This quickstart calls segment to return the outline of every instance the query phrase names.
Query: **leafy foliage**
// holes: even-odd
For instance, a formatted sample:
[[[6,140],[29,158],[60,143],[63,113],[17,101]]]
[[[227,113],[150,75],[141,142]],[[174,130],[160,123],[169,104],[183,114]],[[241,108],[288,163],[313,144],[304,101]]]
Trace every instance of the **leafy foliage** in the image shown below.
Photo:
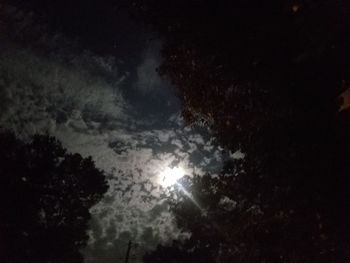
[[[344,223],[349,221],[341,217],[348,215],[343,211],[339,212],[331,205],[339,205],[343,210],[350,197],[341,195],[342,200],[327,200],[323,199],[319,203],[311,199],[303,199],[307,196],[300,188],[293,189],[291,185],[271,185],[275,182],[266,183],[264,179],[255,178],[251,171],[242,170],[247,164],[246,161],[227,163],[219,177],[213,177],[209,175],[184,178],[179,185],[172,201],[171,210],[175,215],[179,227],[191,233],[190,239],[183,241],[175,241],[169,246],[159,245],[157,250],[144,256],[144,262],[194,262],[311,262],[346,262],[349,258],[348,232]],[[314,189],[308,187],[311,196],[316,194]]]
[[[18,139],[11,132],[1,132],[0,137],[0,183],[1,187],[0,196],[2,212],[0,214],[0,231],[5,259],[1,262],[58,262],[84,262],[79,250],[86,245],[88,237],[86,232],[90,216],[89,209],[100,200],[107,190],[107,186],[103,172],[96,168],[91,158],[84,158],[80,155],[68,153],[55,138],[45,135],[34,135],[30,142],[26,143]]]
[[[349,54],[347,47],[350,40],[349,31],[348,4],[344,1],[266,1],[211,1],[207,2],[197,1],[176,1],[140,0],[134,2],[140,13],[164,36],[163,61],[159,72],[168,76],[178,88],[183,102],[183,113],[189,122],[202,121],[214,125],[214,130],[225,145],[236,148],[249,147],[251,140],[259,140],[264,134],[264,127],[268,128],[289,118],[296,118],[299,114],[303,118],[316,118],[315,114],[323,115],[325,111],[337,108],[336,99],[342,90],[349,86]],[[276,134],[280,133],[279,126],[275,126]]]
[[[245,161],[228,163],[219,179],[206,178],[189,180],[188,191],[206,207],[206,215],[201,215],[186,198],[173,208],[179,224],[192,233],[191,239],[182,244],[176,243],[171,247],[162,247],[145,258],[149,262],[155,258],[167,259],[167,252],[191,258],[186,262],[195,262],[204,255],[208,262],[348,262],[350,241],[348,229],[350,197],[349,190],[350,116],[348,111],[339,112],[339,95],[349,87],[350,53],[347,48],[350,42],[349,31],[350,18],[345,10],[349,10],[349,3],[341,0],[337,1],[226,1],[180,1],[138,0],[134,6],[144,19],[153,25],[164,38],[163,63],[159,72],[169,77],[177,87],[183,103],[183,114],[188,123],[200,122],[211,127],[219,142],[229,151],[242,150],[246,155]],[[237,207],[231,211],[222,210],[219,204],[224,196],[237,203]],[[257,214],[245,213],[253,207],[259,209]],[[218,185],[218,190],[209,189],[214,185]]]

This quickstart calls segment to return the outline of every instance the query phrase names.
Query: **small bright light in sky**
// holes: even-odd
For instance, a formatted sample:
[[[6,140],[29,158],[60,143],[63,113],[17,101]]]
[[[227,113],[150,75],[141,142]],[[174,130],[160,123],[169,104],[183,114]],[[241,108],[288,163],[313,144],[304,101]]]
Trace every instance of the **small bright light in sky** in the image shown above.
[[[176,184],[177,180],[181,179],[185,174],[185,172],[183,168],[179,167],[175,167],[171,168],[167,167],[162,173],[161,171],[159,183],[164,187],[169,187],[175,184]]]

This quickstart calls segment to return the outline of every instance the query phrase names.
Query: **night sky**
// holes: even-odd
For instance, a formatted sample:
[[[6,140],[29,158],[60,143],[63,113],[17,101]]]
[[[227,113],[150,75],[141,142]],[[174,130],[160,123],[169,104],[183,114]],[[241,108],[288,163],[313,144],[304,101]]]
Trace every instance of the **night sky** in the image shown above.
[[[48,133],[58,138],[69,151],[79,153],[85,157],[91,155],[97,166],[105,171],[108,177],[109,189],[103,200],[91,210],[92,216],[89,232],[89,245],[82,251],[87,263],[105,263],[120,262],[124,259],[129,239],[133,242],[130,262],[139,262],[144,252],[155,248],[158,244],[189,235],[176,228],[165,197],[170,192],[163,185],[163,172],[169,169],[182,169],[183,173],[190,175],[194,172],[200,175],[210,170],[214,173],[220,169],[223,158],[235,158],[241,155],[223,154],[222,148],[214,145],[209,133],[204,127],[186,127],[180,113],[181,106],[174,89],[167,79],[159,76],[156,70],[161,61],[160,52],[163,40],[149,28],[136,19],[131,17],[123,7],[123,3],[117,4],[83,1],[72,4],[65,1],[55,3],[34,1],[13,1],[0,6],[0,69],[1,99],[0,124],[3,128],[11,129],[23,140],[36,133]]]
[[[345,0],[200,1],[196,0],[70,0],[58,1],[36,0],[3,0],[0,4],[0,188],[0,263],[140,263],[235,263],[309,263],[350,262],[350,161],[350,3]]]

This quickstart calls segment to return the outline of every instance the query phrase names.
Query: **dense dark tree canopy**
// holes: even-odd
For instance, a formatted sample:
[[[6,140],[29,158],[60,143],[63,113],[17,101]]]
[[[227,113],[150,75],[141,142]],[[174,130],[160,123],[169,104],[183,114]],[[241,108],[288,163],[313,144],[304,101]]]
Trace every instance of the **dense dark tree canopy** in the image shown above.
[[[172,200],[171,210],[176,216],[178,226],[190,232],[192,237],[184,241],[175,241],[169,246],[159,246],[156,251],[145,255],[144,262],[162,262],[167,261],[176,263],[185,262],[255,262],[345,262],[349,261],[349,233],[346,222],[349,222],[345,209],[348,205],[349,196],[343,196],[339,199],[327,195],[317,202],[312,199],[317,192],[308,185],[309,197],[301,190],[293,189],[291,185],[278,185],[277,182],[254,178],[253,170],[247,171],[243,167],[249,167],[248,160],[227,163],[219,177],[212,178],[209,174],[203,177],[186,178],[182,180],[174,194],[177,198]],[[330,191],[334,196],[336,191]],[[341,211],[337,208],[332,205],[339,206]]]
[[[180,205],[174,210],[180,223],[187,222],[183,228],[202,235],[193,235],[185,245],[196,244],[184,249],[178,243],[170,248],[160,247],[155,256],[163,255],[166,259],[167,249],[183,252],[206,248],[208,239],[215,248],[207,262],[349,262],[349,232],[346,227],[349,223],[349,186],[350,116],[348,110],[340,111],[339,95],[349,87],[350,71],[350,21],[348,1],[306,1],[209,1],[178,1],[138,0],[133,5],[145,20],[153,25],[164,38],[163,63],[159,70],[175,84],[183,103],[183,115],[189,123],[200,122],[211,127],[219,142],[228,150],[243,150],[246,156],[241,169],[244,173],[232,174],[236,179],[221,177],[218,183],[229,185],[221,191],[238,203],[243,202],[247,207],[242,211],[219,212],[217,205],[210,206],[207,210],[218,214],[230,223],[209,217],[202,217],[193,225],[193,217],[182,214],[189,209]],[[204,222],[209,221],[218,221],[218,230],[233,234],[231,239],[210,231]],[[242,221],[232,218],[244,216],[246,211],[257,204],[261,212],[259,216],[249,215]],[[216,183],[217,179],[195,179],[193,185],[203,190],[202,180],[210,180],[209,186]],[[215,202],[213,190],[207,204]],[[235,234],[235,228],[241,228],[243,235]],[[197,262],[195,257],[187,262]]]
[[[85,246],[88,238],[86,231],[90,217],[89,209],[100,200],[107,190],[107,186],[103,172],[96,168],[91,158],[84,158],[80,155],[68,153],[55,138],[45,135],[36,135],[32,137],[31,141],[26,143],[18,139],[11,132],[1,132],[0,137],[0,200],[1,204],[0,223],[1,250],[2,262],[16,263],[25,262],[46,263],[50,262],[65,263],[73,263],[84,262],[79,250]]]
[[[160,69],[165,74],[178,86],[184,105],[184,114],[190,122],[197,116],[215,125],[222,141],[229,140],[233,147],[247,147],[252,138],[261,137],[262,127],[275,124],[274,120],[283,121],[291,115],[301,114],[305,117],[317,118],[316,114],[320,114],[336,107],[336,100],[342,90],[348,86],[349,78],[349,61],[350,55],[348,51],[350,21],[348,13],[349,5],[346,1],[246,1],[208,1],[174,1],[140,0],[135,3],[141,10],[145,17],[164,36],[165,46],[163,50],[164,62]],[[279,127],[275,127],[277,133]]]

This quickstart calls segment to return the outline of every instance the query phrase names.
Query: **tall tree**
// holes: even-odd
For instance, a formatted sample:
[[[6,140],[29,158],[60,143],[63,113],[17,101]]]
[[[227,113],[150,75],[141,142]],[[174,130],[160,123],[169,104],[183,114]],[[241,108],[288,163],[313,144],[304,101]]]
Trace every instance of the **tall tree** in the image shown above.
[[[259,140],[264,133],[263,128],[291,117],[296,118],[296,114],[302,114],[304,119],[308,118],[315,119],[326,111],[334,110],[337,106],[335,102],[338,96],[349,84],[349,54],[347,47],[350,41],[349,32],[350,20],[346,10],[350,10],[348,1],[284,1],[270,0],[263,3],[257,0],[241,1],[179,1],[137,0],[133,2],[141,11],[141,15],[157,29],[164,38],[163,56],[164,61],[160,68],[160,72],[170,77],[179,89],[183,105],[184,116],[190,121],[201,120],[214,125],[214,129],[224,143],[236,148],[249,147],[251,139]]]
[[[90,217],[89,209],[100,200],[107,190],[107,186],[103,172],[95,167],[91,157],[85,158],[78,154],[67,153],[59,141],[47,135],[36,135],[28,142],[24,142],[16,138],[13,133],[2,131],[0,135],[0,201],[1,205],[0,222],[1,250],[4,258],[3,262],[15,263],[24,262],[46,263],[51,262],[59,263],[76,262],[84,262],[79,250],[85,246],[88,239],[86,231]]]
[[[305,200],[305,193],[301,192],[300,197],[288,183],[285,186],[254,177],[253,170],[242,170],[249,165],[246,160],[238,162],[228,162],[218,177],[211,177],[210,175],[189,177],[184,178],[178,185],[170,202],[171,206],[170,210],[174,213],[178,227],[190,233],[190,238],[180,241],[174,240],[172,244],[158,246],[156,250],[145,255],[144,262],[149,263],[165,262],[178,263],[204,262],[209,263],[218,262],[222,263],[243,262],[253,263],[270,262],[291,262],[295,263],[330,262],[348,262],[350,258],[347,223],[349,219],[343,220],[339,217],[348,216],[347,212],[340,213],[333,213],[326,200],[322,199],[322,206],[315,205],[311,198]],[[338,200],[338,203],[331,203],[345,209],[350,196],[341,196],[345,200]],[[314,189],[310,189],[310,196],[315,194]]]
[[[243,166],[244,174],[237,175],[240,182],[237,190],[230,181],[224,195],[235,191],[251,202],[259,202],[263,215],[257,219],[258,223],[249,227],[244,237],[254,242],[250,246],[257,250],[257,262],[347,262],[350,242],[346,226],[349,222],[349,182],[350,118],[348,110],[339,112],[339,95],[349,87],[350,53],[347,48],[350,43],[350,28],[349,3],[343,0],[333,1],[329,0],[319,1],[308,0],[294,1],[208,1],[182,1],[138,0],[134,5],[144,19],[153,25],[164,38],[163,61],[159,71],[171,79],[178,88],[179,95],[183,102],[183,115],[189,123],[200,122],[211,127],[220,143],[229,151],[242,150],[247,154]],[[248,253],[240,261],[238,256],[222,262],[246,262]],[[259,235],[261,224],[270,234]],[[281,223],[267,218],[282,218]],[[275,223],[265,226],[265,220]],[[190,220],[186,226],[192,231]],[[174,210],[176,215],[181,219],[181,214]],[[228,248],[235,249],[230,242]],[[238,227],[231,223],[230,228]]]

